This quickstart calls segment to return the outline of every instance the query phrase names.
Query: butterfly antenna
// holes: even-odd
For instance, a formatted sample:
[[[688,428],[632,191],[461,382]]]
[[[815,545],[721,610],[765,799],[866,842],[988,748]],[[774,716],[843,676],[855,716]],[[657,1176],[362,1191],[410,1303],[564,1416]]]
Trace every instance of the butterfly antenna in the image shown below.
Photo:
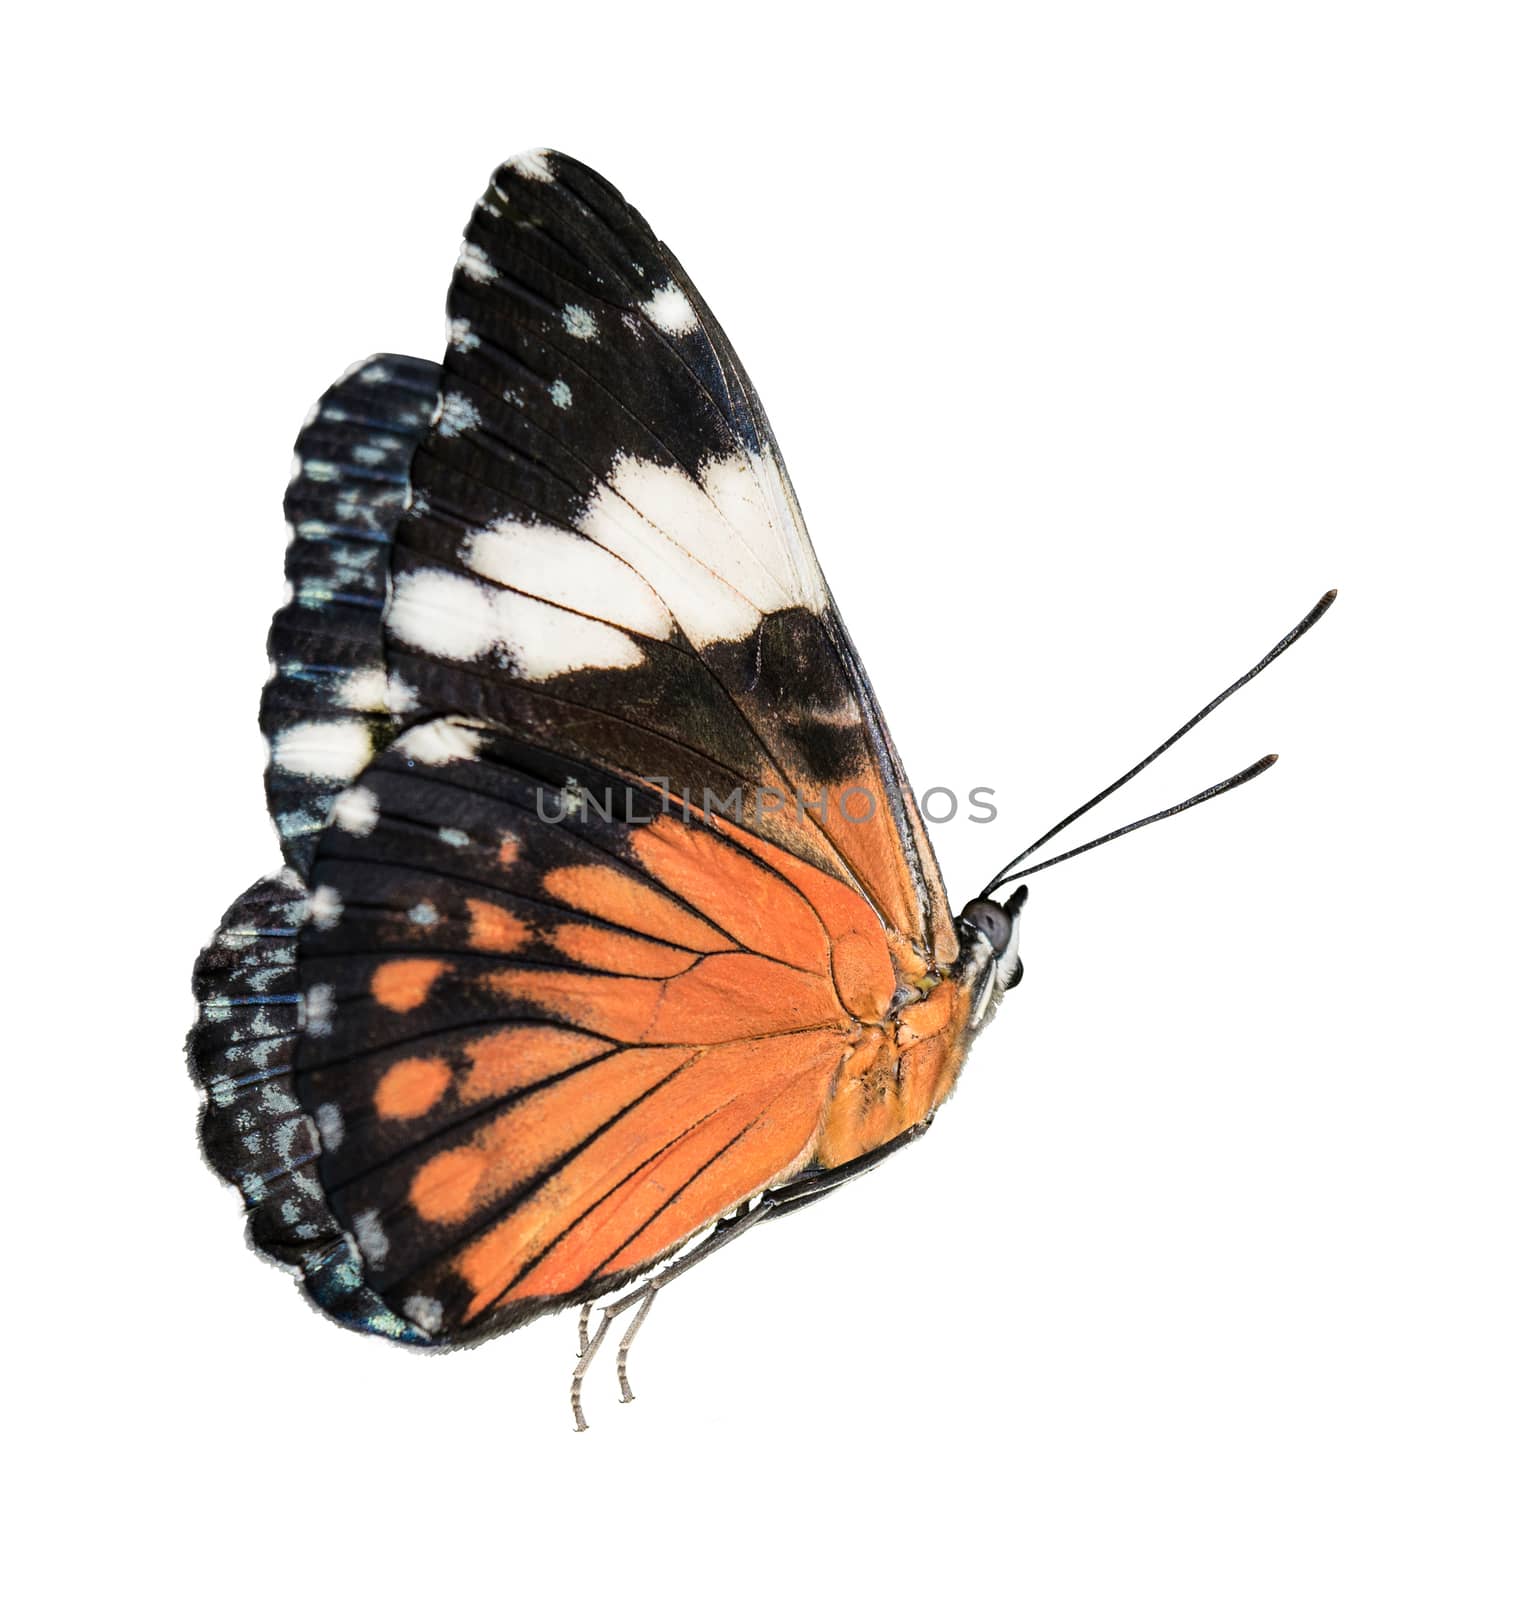
[[[999,870],[980,895],[986,899],[1001,886],[1040,868],[1030,868],[1021,874],[1012,871],[1068,827],[1138,775],[1220,705],[1260,673],[1318,622],[1336,599],[1337,590],[1333,589],[1324,594],[1314,608],[1255,665],[1237,679],[1127,772],[1060,821]],[[1041,864],[1047,866],[1167,816],[1173,815],[1242,783],[1266,770],[1276,760],[1273,755],[1189,800]]]
[[[1277,754],[1268,754],[1238,773],[1181,802],[1022,870],[998,881],[993,887],[998,889],[1006,884],[1072,858],[1113,840],[1164,819],[1185,811],[1249,782],[1267,771],[1278,759]]]

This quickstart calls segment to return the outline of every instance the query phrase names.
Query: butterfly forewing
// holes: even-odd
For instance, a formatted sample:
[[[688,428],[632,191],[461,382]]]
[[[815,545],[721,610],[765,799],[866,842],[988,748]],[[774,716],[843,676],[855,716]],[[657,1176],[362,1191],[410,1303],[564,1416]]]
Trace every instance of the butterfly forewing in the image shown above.
[[[751,827],[862,889],[885,921],[930,960],[948,961],[956,948],[943,891],[873,697],[821,575],[767,420],[728,342],[669,252],[613,189],[578,163],[547,153],[502,167],[474,215],[450,296],[451,333],[440,413],[413,460],[413,505],[399,527],[387,645],[395,671],[423,705],[481,717],[624,776],[667,779],[675,792],[722,802],[738,790]]]
[[[817,868],[752,844],[743,833],[597,801],[613,786],[581,768],[572,811],[558,815],[569,793],[545,785],[540,754],[487,730],[454,725],[454,755],[423,761],[408,753],[424,744],[407,736],[361,776],[365,825],[331,828],[319,851],[299,958],[306,1026],[297,1055],[298,1098],[323,1136],[322,1183],[342,1227],[358,1241],[373,1288],[431,1334],[472,1336],[520,1318],[548,1298],[584,1293],[661,1257],[707,1221],[793,1168],[808,1154],[837,1071],[867,1018],[886,1010],[897,982],[883,928],[860,896]]]

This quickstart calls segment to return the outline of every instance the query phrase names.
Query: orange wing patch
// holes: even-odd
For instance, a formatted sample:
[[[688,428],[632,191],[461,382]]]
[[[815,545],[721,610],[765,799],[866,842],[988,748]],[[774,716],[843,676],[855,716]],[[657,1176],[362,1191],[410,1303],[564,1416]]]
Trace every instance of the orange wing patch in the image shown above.
[[[374,1103],[377,1115],[385,1119],[410,1120],[425,1115],[438,1103],[448,1089],[452,1075],[448,1064],[441,1058],[409,1058],[396,1063],[387,1070],[377,1084],[374,1094]]]
[[[805,897],[782,876],[714,834],[667,816],[638,832],[634,848],[638,860],[678,896],[743,947],[794,967],[823,971],[829,947],[825,928]]]
[[[412,1011],[423,1004],[435,982],[448,968],[443,960],[424,958],[390,960],[378,967],[373,975],[371,984],[372,994],[379,1004],[394,1012]]]
[[[685,911],[676,901],[614,866],[577,866],[556,869],[546,874],[543,885],[547,893],[568,906],[652,938],[702,953],[731,948],[731,941],[714,928]]]
[[[553,942],[560,952],[579,965],[639,977],[671,977],[690,969],[698,958],[694,952],[641,937],[634,937],[590,924],[566,923],[554,930]]]
[[[477,981],[500,998],[528,1004],[548,1020],[542,1025],[517,1025],[474,1044],[470,1099],[510,1093],[542,1072],[591,1063],[515,1101],[473,1137],[464,1161],[452,1150],[436,1154],[415,1178],[412,1203],[425,1219],[464,1221],[520,1191],[523,1198],[452,1256],[452,1269],[469,1288],[468,1322],[510,1301],[564,1294],[656,1259],[738,1203],[809,1161],[837,1165],[893,1138],[925,1113],[949,1054],[936,1034],[952,1015],[951,991],[911,1008],[907,1042],[930,1052],[907,1077],[890,1014],[900,978],[882,925],[862,897],[826,873],[732,827],[706,832],[667,818],[642,830],[632,848],[651,885],[614,866],[563,868],[546,875],[545,889],[600,922],[561,924],[551,936],[558,952],[593,971],[532,965],[491,970]]]
[[[530,935],[530,929],[524,921],[503,907],[481,899],[467,898],[466,905],[470,921],[469,943],[474,950],[490,953],[511,953],[521,948]]]
[[[328,1158],[341,1189],[353,1183],[353,1214],[384,1233],[389,1304],[422,1292],[444,1304],[457,1329],[523,1313],[524,1303],[578,1293],[648,1266],[758,1192],[807,1166],[837,1166],[887,1142],[926,1116],[950,1087],[962,1054],[962,1000],[903,931],[886,927],[866,897],[839,877],[720,816],[704,827],[669,815],[591,850],[575,836],[537,846],[515,828],[483,826],[491,845],[443,917],[421,922],[444,955],[378,956],[368,984],[380,1022],[351,1013],[360,1057],[374,1035],[388,1051],[342,1146]],[[357,1052],[339,1041],[322,1089],[341,1086]]]
[[[680,1049],[627,1051],[588,1066],[583,1071],[532,1093],[486,1124],[469,1143],[433,1154],[417,1171],[409,1188],[409,1203],[426,1222],[457,1222],[489,1205],[545,1169],[681,1066],[687,1053]]]
[[[490,975],[486,981],[503,997],[528,1002],[574,1026],[622,1042],[706,1044],[799,1030],[845,1020],[829,978],[781,966],[756,955],[724,953],[710,957],[681,975],[667,980],[607,976],[552,969],[507,969]]]
[[[474,1292],[468,1316],[478,1316],[499,1297],[566,1292],[638,1250],[637,1261],[670,1249],[714,1215],[787,1168],[807,1146],[842,1050],[835,1036],[802,1041],[739,1041],[701,1054],[595,1140],[532,1197],[460,1254],[457,1265]],[[671,1057],[679,1052],[641,1051],[630,1055]]]
[[[460,1091],[462,1101],[468,1104],[497,1100],[574,1068],[610,1050],[606,1041],[575,1031],[553,1027],[522,1025],[501,1029],[469,1043],[464,1049],[470,1064]]]

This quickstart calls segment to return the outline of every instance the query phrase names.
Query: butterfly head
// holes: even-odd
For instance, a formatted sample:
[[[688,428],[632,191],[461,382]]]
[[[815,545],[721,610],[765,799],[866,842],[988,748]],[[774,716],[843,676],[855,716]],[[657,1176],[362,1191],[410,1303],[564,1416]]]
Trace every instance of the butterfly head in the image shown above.
[[[980,897],[968,903],[958,917],[960,945],[960,978],[972,995],[970,1027],[979,1027],[988,1021],[1001,997],[1021,981],[1024,966],[1018,953],[1020,913],[1028,897],[1028,886],[1023,884],[1003,903]]]

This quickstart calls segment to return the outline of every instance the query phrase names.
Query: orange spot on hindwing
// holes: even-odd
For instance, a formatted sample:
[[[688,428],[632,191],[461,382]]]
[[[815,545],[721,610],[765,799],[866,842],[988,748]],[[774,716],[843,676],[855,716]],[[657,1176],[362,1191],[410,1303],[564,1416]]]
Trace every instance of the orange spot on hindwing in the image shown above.
[[[415,1175],[409,1191],[410,1201],[420,1217],[429,1222],[453,1222],[463,1219],[472,1209],[474,1192],[489,1162],[488,1152],[471,1145],[441,1152],[428,1160]]]
[[[450,1083],[451,1073],[445,1061],[439,1058],[411,1058],[396,1063],[388,1068],[376,1085],[374,1103],[377,1114],[384,1119],[410,1119],[424,1115],[440,1100]]]
[[[491,902],[469,897],[466,905],[470,920],[469,943],[473,949],[485,952],[512,953],[525,943],[530,931],[526,923],[508,910]]]
[[[431,958],[409,958],[384,962],[372,975],[371,988],[374,998],[386,1008],[398,1012],[411,1011],[423,1003],[433,985],[446,969],[446,962]]]

